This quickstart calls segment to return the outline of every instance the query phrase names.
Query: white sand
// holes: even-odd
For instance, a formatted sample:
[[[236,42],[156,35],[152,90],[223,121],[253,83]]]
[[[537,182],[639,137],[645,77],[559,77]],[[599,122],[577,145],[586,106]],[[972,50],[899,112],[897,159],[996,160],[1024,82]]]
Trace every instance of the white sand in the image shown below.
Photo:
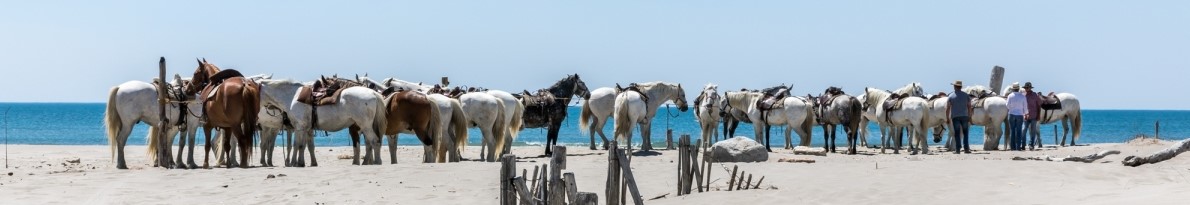
[[[676,197],[676,153],[663,150],[659,156],[634,157],[633,169],[647,204],[1022,204],[1185,204],[1190,197],[1190,154],[1157,164],[1126,168],[1119,163],[1125,156],[1151,153],[1173,143],[1162,141],[1124,144],[1103,144],[1037,151],[1017,152],[997,151],[958,155],[938,152],[920,156],[880,154],[874,149],[862,149],[861,154],[852,156],[833,154],[825,157],[794,155],[788,150],[778,150],[766,163],[740,163],[740,170],[755,174],[754,181],[765,175],[762,189],[730,192],[722,190]],[[206,203],[255,204],[498,204],[499,164],[472,161],[447,164],[421,164],[420,147],[401,147],[399,154],[401,165],[353,166],[350,160],[337,159],[340,154],[350,154],[350,147],[323,147],[318,149],[320,167],[306,168],[267,167],[246,169],[172,170],[149,167],[142,145],[128,148],[130,170],[114,170],[107,146],[69,146],[9,145],[9,167],[0,172],[0,204],[153,204]],[[567,171],[576,173],[579,191],[598,193],[603,198],[607,156],[604,151],[591,151],[583,147],[570,147]],[[1088,155],[1105,149],[1115,149],[1124,152],[1093,163],[1024,161],[1011,161],[1012,157]],[[722,163],[712,173],[716,187],[725,187],[731,163]],[[537,156],[543,151],[538,147],[515,147],[513,152],[519,156]],[[519,169],[529,169],[546,162],[546,158],[531,158],[517,164]],[[814,159],[814,164],[776,162],[783,158]],[[470,146],[464,157],[478,158],[478,149]],[[81,159],[80,164],[68,163],[69,159]],[[667,198],[647,200],[668,193]],[[265,179],[270,174],[287,176]],[[280,153],[275,164],[282,164]]]

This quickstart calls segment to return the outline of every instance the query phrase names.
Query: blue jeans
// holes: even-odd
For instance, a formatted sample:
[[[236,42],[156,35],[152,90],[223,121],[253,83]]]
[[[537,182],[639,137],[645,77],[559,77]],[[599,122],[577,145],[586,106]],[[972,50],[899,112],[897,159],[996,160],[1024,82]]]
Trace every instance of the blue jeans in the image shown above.
[[[1009,139],[1010,143],[1009,148],[1011,150],[1019,150],[1023,149],[1024,142],[1023,115],[1012,115],[1010,114],[1008,118],[1009,126]]]
[[[1040,135],[1041,135],[1039,127],[1039,122],[1036,120],[1025,120],[1024,131],[1028,137],[1028,146],[1031,148],[1035,147],[1039,148],[1042,146],[1041,139]]]
[[[953,151],[956,153],[959,153],[960,148],[970,153],[969,142],[969,138],[970,116],[963,116],[961,117],[952,117],[952,135],[951,135],[954,139],[952,141],[954,145]]]

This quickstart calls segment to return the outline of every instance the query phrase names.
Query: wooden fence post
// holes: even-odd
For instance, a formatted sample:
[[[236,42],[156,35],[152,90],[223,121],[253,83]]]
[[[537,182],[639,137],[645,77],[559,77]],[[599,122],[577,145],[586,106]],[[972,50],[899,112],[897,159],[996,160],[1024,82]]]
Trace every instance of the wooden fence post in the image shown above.
[[[608,160],[609,161],[607,178],[605,190],[606,202],[609,205],[620,205],[620,188],[621,186],[620,171],[617,154],[619,149],[616,141],[610,141]]]
[[[506,154],[501,157],[501,164],[502,162],[500,178],[501,195],[501,205],[516,205],[516,192],[514,189],[512,179],[516,176],[515,159],[516,159],[515,155],[510,154]]]
[[[561,170],[565,169],[566,161],[566,146],[555,146],[554,149],[553,155],[550,162],[552,165],[550,171],[549,191],[547,193],[546,202],[551,205],[561,205],[565,204],[564,196],[565,190],[564,184],[562,181],[562,175]]]

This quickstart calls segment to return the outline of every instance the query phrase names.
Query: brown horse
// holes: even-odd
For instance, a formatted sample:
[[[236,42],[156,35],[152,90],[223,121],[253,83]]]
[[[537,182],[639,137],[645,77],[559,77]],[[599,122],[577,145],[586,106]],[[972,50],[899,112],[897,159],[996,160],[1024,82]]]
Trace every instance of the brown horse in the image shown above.
[[[200,97],[202,104],[205,121],[203,128],[207,142],[211,142],[211,130],[216,127],[224,130],[222,137],[233,137],[238,140],[240,155],[240,168],[247,168],[252,147],[253,137],[256,130],[257,119],[260,107],[260,86],[244,77],[234,70],[223,71],[204,59],[197,61],[199,65],[196,69],[186,93],[190,95],[201,92]],[[220,146],[224,147],[222,153],[216,153],[226,156],[230,153],[230,141],[225,139]],[[208,158],[212,143],[206,143],[205,149],[207,153],[204,157],[204,168],[209,168]]]
[[[397,135],[402,132],[406,132],[412,130],[419,140],[424,144],[427,149],[435,145],[435,141],[437,136],[436,132],[440,123],[436,104],[430,101],[425,94],[414,91],[398,91],[388,96],[386,100],[387,116],[387,127],[383,135],[388,136],[391,162],[393,164],[397,163],[396,153],[397,143]],[[440,154],[437,156],[444,156]]]

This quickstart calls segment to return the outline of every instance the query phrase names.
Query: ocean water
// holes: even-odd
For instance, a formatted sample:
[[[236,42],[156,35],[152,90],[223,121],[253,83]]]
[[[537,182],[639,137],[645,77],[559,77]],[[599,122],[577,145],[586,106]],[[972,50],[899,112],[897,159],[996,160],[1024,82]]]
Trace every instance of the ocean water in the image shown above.
[[[105,103],[0,103],[0,126],[4,142],[11,144],[59,145],[108,145],[102,122]],[[1153,136],[1154,132],[1154,123],[1159,120],[1161,125],[1161,137],[1165,139],[1184,139],[1190,136],[1190,111],[1116,110],[1083,110],[1083,131],[1079,143],[1120,143],[1141,134]],[[697,138],[701,135],[692,112],[680,112],[675,108],[662,107],[654,121],[652,128],[653,142],[657,144],[664,143],[666,129],[674,129],[675,137],[683,134],[689,134]],[[567,118],[561,129],[559,144],[587,146],[590,140],[587,134],[581,133],[578,124],[579,107],[570,107]],[[513,145],[530,146],[543,144],[546,138],[546,129],[526,129],[521,132]],[[344,130],[327,134],[317,133],[316,142],[318,146],[346,146],[351,143]],[[132,145],[144,145],[148,125],[137,123],[128,143]],[[1042,125],[1043,143],[1052,144],[1054,138],[1053,129],[1056,124]],[[972,144],[983,144],[982,127],[972,126]],[[783,128],[773,127],[773,146],[784,143]],[[754,128],[749,124],[741,124],[735,135],[751,137]],[[401,135],[398,142],[402,145],[420,145],[413,135]],[[813,132],[812,144],[819,145],[823,144],[821,127],[816,126]],[[475,129],[471,129],[469,143],[479,144],[481,134]],[[868,141],[876,144],[879,140],[879,132],[867,136]],[[603,131],[611,137],[613,127],[609,121]],[[634,131],[634,143],[640,143],[640,134]],[[795,132],[792,137],[794,145],[801,142]],[[839,137],[836,143],[845,144],[847,139]],[[204,143],[200,133],[198,143]],[[870,124],[871,130],[876,131],[874,124]]]

